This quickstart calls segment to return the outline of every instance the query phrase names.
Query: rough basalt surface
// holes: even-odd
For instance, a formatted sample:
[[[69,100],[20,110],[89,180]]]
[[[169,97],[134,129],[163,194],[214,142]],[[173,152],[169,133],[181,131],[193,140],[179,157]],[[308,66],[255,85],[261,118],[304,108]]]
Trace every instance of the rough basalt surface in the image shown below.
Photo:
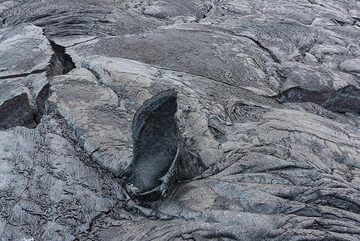
[[[75,2],[68,0],[0,0],[0,241],[55,241],[212,240],[277,241],[284,240],[360,240],[360,2],[355,0],[190,0],[186,1],[80,0]]]

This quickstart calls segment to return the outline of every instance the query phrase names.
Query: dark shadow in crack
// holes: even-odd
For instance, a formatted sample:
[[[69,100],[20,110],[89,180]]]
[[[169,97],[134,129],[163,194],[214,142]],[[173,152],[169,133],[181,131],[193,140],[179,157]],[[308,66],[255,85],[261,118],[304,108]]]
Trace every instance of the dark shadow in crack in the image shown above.
[[[334,93],[325,101],[323,105],[325,108],[335,112],[344,113],[349,112],[356,113],[360,114],[360,89],[359,89],[354,86],[350,85],[338,90]]]
[[[57,44],[53,41],[49,40],[52,47],[53,51],[54,52],[47,70],[47,76],[49,77],[66,74],[76,67],[70,55],[67,54],[66,51],[65,47],[62,46]]]
[[[46,110],[46,102],[49,96],[49,83],[46,83],[36,95],[35,104],[30,104],[31,98],[32,97],[25,93],[7,100],[0,105],[0,129],[6,129],[18,126],[23,126],[29,128],[35,128],[40,122]],[[46,69],[40,70],[30,73],[11,76],[7,76],[7,78],[24,78],[29,75],[34,74],[41,73],[45,71],[48,79],[54,76],[68,73],[76,67],[70,56],[65,52],[65,48],[57,44],[50,40],[53,52],[50,62]]]
[[[281,103],[292,102],[310,102],[315,103],[331,111],[341,113],[345,113],[347,112],[352,113],[356,113],[360,114],[360,91],[356,86],[350,85],[336,91],[332,90],[314,91],[309,90],[298,87],[291,88],[278,95],[274,97]]]
[[[29,128],[34,128],[38,125],[35,120],[35,114],[30,105],[27,94],[23,93],[24,94],[19,95],[7,100],[0,105],[0,129],[6,129],[11,128],[15,126],[25,126]]]

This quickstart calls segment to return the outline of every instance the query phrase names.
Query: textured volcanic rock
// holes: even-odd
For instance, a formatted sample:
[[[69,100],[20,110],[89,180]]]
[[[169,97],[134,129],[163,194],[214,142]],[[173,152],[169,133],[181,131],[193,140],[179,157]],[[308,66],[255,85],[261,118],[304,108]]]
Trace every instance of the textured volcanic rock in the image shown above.
[[[211,0],[165,1],[155,0],[135,1],[131,0],[109,1],[0,0],[0,241],[46,240],[57,241],[94,240],[197,240],[360,240],[360,43],[360,2],[353,0],[273,0]]]

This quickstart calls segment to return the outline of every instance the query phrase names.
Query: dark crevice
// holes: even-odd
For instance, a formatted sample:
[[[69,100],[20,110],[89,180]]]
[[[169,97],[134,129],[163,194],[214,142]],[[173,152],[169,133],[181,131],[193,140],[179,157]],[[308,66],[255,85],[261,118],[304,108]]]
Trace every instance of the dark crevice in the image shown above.
[[[254,43],[261,49],[267,53],[268,53],[271,58],[272,58],[274,62],[279,64],[281,63],[280,59],[277,58],[277,57],[272,51],[261,44],[260,41],[257,40],[251,37],[244,35],[236,35],[239,36],[246,38],[250,40]]]
[[[360,89],[352,85],[350,85],[339,90],[332,94],[323,104],[325,108],[335,112],[344,113],[348,112],[353,113],[359,113],[360,115]]]
[[[17,126],[25,126],[31,128],[36,128],[35,113],[31,107],[26,93],[23,93],[5,101],[0,105],[0,129],[6,129],[11,128]]]
[[[69,48],[70,48],[78,45],[92,41],[98,39],[98,37],[93,37],[95,38],[92,38],[88,40],[82,41],[69,46],[66,47]]]
[[[36,102],[37,110],[35,114],[35,121],[38,125],[41,121],[42,117],[46,110],[46,101],[49,97],[49,94],[50,88],[49,84],[46,84],[37,95]]]
[[[40,69],[42,70],[35,70],[29,73],[25,73],[17,74],[12,75],[0,76],[0,80],[3,79],[19,78],[26,77],[33,74],[37,74],[42,73],[46,71],[45,69]]]
[[[318,3],[314,0],[309,0],[307,1],[311,4],[320,6],[326,8],[326,6],[324,4],[320,3]]]
[[[308,90],[298,87],[291,88],[274,97],[281,103],[292,102],[311,102],[319,105],[331,111],[341,113],[356,113],[360,114],[360,89],[352,85],[350,85],[336,91],[332,90],[328,90],[316,91]]]
[[[21,126],[29,128],[36,128],[41,121],[42,116],[45,112],[45,102],[49,95],[49,84],[45,84],[39,92],[36,98],[35,103],[31,103],[33,98],[26,93],[23,93],[5,101],[0,105],[0,129],[6,129],[18,126]]]
[[[46,69],[46,73],[48,78],[59,75],[63,75],[66,74],[76,67],[70,55],[66,54],[66,50],[65,47],[61,46],[50,40],[49,41],[53,50],[53,54],[51,58],[50,63]],[[41,90],[37,95],[36,100],[36,106],[37,108],[35,118],[36,123],[39,124],[43,115],[46,111],[46,102],[49,96],[50,86],[48,82]]]
[[[291,102],[310,102],[315,103],[320,105],[324,103],[330,96],[333,93],[330,91],[315,91],[304,89],[300,87],[294,87],[285,91],[277,96],[276,97],[277,100],[282,103]]]
[[[352,21],[351,23],[339,20],[339,19],[332,18],[331,20],[336,24],[339,26],[354,26],[356,23],[356,21]]]
[[[62,46],[57,44],[53,41],[49,40],[52,47],[54,53],[51,59],[50,64],[47,71],[47,76],[49,77],[66,74],[76,67],[71,57],[66,53],[66,49]]]
[[[42,117],[46,111],[46,102],[49,96],[49,82],[42,87],[38,93],[32,93],[36,96],[34,102],[36,103],[32,103],[32,97],[25,93],[16,96],[5,101],[0,106],[0,129],[6,129],[18,126],[23,126],[29,128],[35,128],[41,121]],[[0,79],[19,78],[26,77],[33,74],[37,74],[46,72],[47,78],[68,73],[70,71],[76,67],[70,56],[65,53],[65,48],[56,44],[50,40],[53,52],[49,65],[44,69],[34,71],[30,73],[24,73],[15,75],[1,76]]]
[[[45,18],[51,17],[53,15],[49,14],[39,14],[39,15],[31,17],[27,20],[27,22],[31,22],[32,23],[38,21],[36,20],[41,20]]]

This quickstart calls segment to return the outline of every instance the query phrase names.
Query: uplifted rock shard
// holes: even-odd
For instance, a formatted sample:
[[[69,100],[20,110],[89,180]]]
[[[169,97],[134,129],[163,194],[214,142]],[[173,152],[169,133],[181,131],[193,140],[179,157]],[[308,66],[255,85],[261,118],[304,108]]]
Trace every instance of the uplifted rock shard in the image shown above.
[[[133,121],[132,134],[134,145],[134,155],[129,178],[128,177],[126,186],[129,193],[140,198],[146,198],[150,200],[156,199],[164,194],[170,185],[170,181],[175,174],[175,167],[180,157],[181,142],[179,136],[177,122],[175,116],[177,109],[177,92],[170,90],[161,93],[146,101],[136,113]]]
[[[133,161],[130,167],[129,176],[126,180],[126,188],[130,195],[139,200],[144,201],[153,201],[165,196],[172,190],[175,181],[182,179],[197,173],[198,170],[190,170],[192,160],[198,161],[196,158],[191,158],[191,154],[189,154],[180,134],[176,116],[177,108],[177,92],[174,90],[167,90],[156,95],[150,99],[146,100],[136,113],[134,117],[132,128],[132,136],[134,144],[134,151]]]

